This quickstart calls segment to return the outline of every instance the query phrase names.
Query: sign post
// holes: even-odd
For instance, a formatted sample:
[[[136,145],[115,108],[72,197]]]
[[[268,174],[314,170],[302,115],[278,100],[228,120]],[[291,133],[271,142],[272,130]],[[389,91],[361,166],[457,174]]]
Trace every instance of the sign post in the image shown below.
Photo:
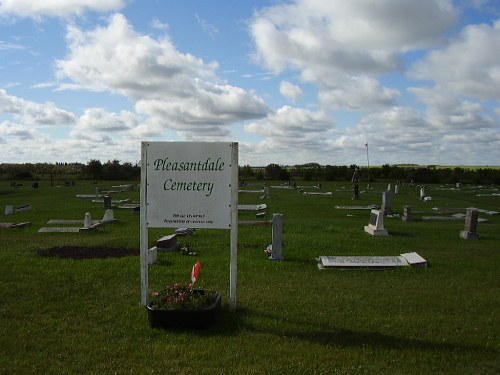
[[[140,223],[141,249],[141,305],[145,306],[148,302],[148,228],[181,227],[225,229],[231,229],[230,290],[229,309],[234,310],[236,306],[237,252],[238,192],[238,142],[141,142],[141,218]]]

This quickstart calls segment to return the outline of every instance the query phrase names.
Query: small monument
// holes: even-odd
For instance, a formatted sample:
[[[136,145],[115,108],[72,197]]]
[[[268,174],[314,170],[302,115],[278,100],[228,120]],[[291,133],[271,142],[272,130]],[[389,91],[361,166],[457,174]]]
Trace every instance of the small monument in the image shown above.
[[[272,227],[272,237],[271,254],[269,258],[271,260],[283,260],[284,258],[282,255],[282,243],[283,221],[283,215],[278,213],[273,214]]]
[[[478,220],[478,210],[474,208],[468,208],[467,211],[465,219],[465,228],[464,230],[460,232],[460,237],[464,238],[465,239],[478,239],[479,235],[476,233]]]
[[[112,222],[117,221],[114,218],[114,210],[112,209],[107,209],[104,214],[102,221],[103,222]]]
[[[92,227],[92,223],[91,214],[87,212],[84,217],[84,228],[86,229],[90,229]]]
[[[406,221],[405,222],[409,221],[413,221],[412,214],[411,206],[406,205],[405,207],[404,205],[403,212],[402,221]]]
[[[382,192],[382,210],[384,214],[384,215],[388,215],[392,214],[391,192],[391,191],[390,190]]]
[[[384,224],[383,220],[384,216],[382,211],[374,209],[372,209],[371,212],[370,218],[369,225],[364,227],[365,232],[375,236],[388,236],[388,231],[384,228]]]
[[[357,167],[356,166],[351,181],[353,185],[353,193],[352,200],[358,200],[360,199],[359,194],[359,178],[360,180],[359,168]]]
[[[426,186],[421,186],[420,191],[420,199],[423,200],[424,200],[426,196],[425,187]]]
[[[6,216],[10,215],[14,213],[14,209],[13,205],[7,205],[6,204],[5,209],[4,215]]]
[[[106,209],[110,209],[112,208],[112,204],[111,197],[110,195],[105,195],[103,201],[104,199],[104,208]]]
[[[394,194],[399,194],[399,190],[400,186],[401,185],[397,184],[394,186]]]

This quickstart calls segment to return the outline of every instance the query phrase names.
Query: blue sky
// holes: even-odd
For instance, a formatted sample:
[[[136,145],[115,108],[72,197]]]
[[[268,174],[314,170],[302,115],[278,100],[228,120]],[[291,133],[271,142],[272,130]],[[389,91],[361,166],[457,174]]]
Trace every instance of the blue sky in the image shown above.
[[[0,0],[0,162],[87,162],[92,159],[136,162],[140,160],[140,141],[239,141],[239,165],[296,164],[315,162],[334,165],[367,164],[365,144],[369,144],[370,165],[405,163],[453,165],[500,165],[500,5],[497,0],[377,0],[297,0],[293,1],[163,0],[66,0],[62,1]]]

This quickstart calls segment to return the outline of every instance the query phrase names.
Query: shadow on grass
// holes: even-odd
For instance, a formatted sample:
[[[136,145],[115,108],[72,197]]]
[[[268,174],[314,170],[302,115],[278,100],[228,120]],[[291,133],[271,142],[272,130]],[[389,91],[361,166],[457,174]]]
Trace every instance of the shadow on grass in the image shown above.
[[[208,329],[192,331],[202,336],[234,336],[243,331],[248,331],[274,335],[284,339],[294,339],[327,346],[350,347],[364,347],[368,346],[402,350],[406,349],[472,352],[480,352],[486,354],[500,354],[494,348],[478,345],[470,345],[461,343],[439,342],[396,336],[375,332],[357,331],[335,326],[326,325],[320,326],[316,325],[312,326],[311,322],[287,319],[281,316],[248,309],[238,309],[234,312],[223,310],[216,324]],[[262,323],[255,322],[257,320]]]

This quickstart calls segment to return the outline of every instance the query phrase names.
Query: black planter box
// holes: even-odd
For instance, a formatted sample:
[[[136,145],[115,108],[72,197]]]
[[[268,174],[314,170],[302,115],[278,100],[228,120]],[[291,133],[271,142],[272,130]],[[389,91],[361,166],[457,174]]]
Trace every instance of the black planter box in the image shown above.
[[[221,309],[221,294],[217,293],[214,303],[210,306],[202,309],[194,310],[176,310],[156,309],[152,309],[149,303],[147,307],[149,323],[152,328],[173,328],[177,327],[182,328],[204,328],[213,324],[216,320]]]

